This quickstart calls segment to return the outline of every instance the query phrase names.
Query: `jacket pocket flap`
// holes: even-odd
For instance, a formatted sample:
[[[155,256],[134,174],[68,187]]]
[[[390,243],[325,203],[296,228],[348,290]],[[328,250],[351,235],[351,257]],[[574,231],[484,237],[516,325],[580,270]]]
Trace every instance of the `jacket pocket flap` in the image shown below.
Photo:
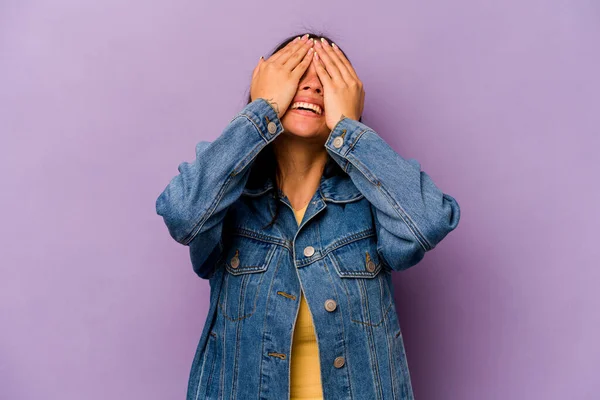
[[[275,250],[276,245],[247,237],[235,235],[231,239],[231,241],[224,255],[224,260],[227,271],[233,275],[247,274],[252,273],[257,273],[266,271],[271,258]]]
[[[369,237],[354,241],[344,245],[330,252],[330,258],[341,278],[373,278],[378,274],[382,267],[377,250],[377,244],[374,236]]]

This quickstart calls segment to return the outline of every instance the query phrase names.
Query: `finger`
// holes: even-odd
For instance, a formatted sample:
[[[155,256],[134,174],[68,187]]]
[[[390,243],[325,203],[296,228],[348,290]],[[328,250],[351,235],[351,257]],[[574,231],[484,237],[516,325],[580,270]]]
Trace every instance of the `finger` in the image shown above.
[[[359,79],[357,74],[349,61],[344,55],[338,46],[333,43],[332,42],[332,47],[334,51],[338,56],[339,60],[343,63],[350,74],[357,80]]]
[[[313,45],[313,41],[310,39],[308,39],[308,34],[306,34],[292,47],[285,53],[281,55],[281,56],[276,62],[290,70],[294,68],[302,59],[307,51]]]
[[[307,40],[304,45],[297,49],[295,53],[291,54],[288,59],[284,64],[287,69],[292,70],[297,66],[299,62],[303,60],[305,56],[312,47],[314,43],[312,40]]]
[[[269,57],[268,60],[269,62],[273,62],[278,60],[282,55],[302,39],[298,37],[294,39],[281,49],[276,52]]]
[[[297,42],[301,40],[297,37],[294,39],[281,49],[274,53],[270,55],[268,59],[265,61],[271,62],[275,62],[287,51],[292,47],[296,45]]]
[[[335,81],[342,81],[344,80],[340,73],[339,69],[333,62],[327,52],[324,48],[324,44],[317,40],[315,43],[315,50],[323,64],[326,70],[331,77]]]
[[[360,113],[361,115],[358,117],[362,116],[362,111],[363,113],[364,107],[365,92],[364,89],[361,93],[360,108]]]
[[[340,60],[338,55],[325,39],[322,38],[321,41],[322,46],[327,55],[330,57],[332,63],[337,67],[340,72],[340,74],[346,83],[349,83],[355,79],[350,73],[342,61]]]
[[[264,60],[265,59],[261,56],[257,65],[253,71],[252,78],[253,79],[255,78],[260,68],[260,66],[263,62]]]
[[[316,50],[315,49],[313,56],[316,71],[319,78],[324,87],[325,88],[326,88],[333,84],[332,79],[321,60]]]
[[[269,62],[270,61],[280,64],[284,64],[286,62],[290,55],[303,45],[308,39],[308,34],[306,34],[301,38],[296,38],[289,43],[283,48],[269,58]]]
[[[309,48],[301,62],[293,69],[292,73],[295,78],[299,80],[302,77],[309,66],[313,58],[314,48],[310,47],[312,48]]]

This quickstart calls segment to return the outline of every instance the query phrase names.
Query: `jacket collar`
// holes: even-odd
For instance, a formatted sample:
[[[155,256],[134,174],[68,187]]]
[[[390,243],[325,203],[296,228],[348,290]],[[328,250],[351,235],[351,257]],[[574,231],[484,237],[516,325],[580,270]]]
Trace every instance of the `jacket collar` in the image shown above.
[[[363,197],[362,193],[355,186],[350,177],[331,156],[329,156],[323,172],[318,190],[324,201],[336,202],[339,203],[355,201]],[[258,171],[251,169],[249,178],[241,195],[257,197],[272,191],[274,187],[274,181],[269,177],[261,177]],[[278,189],[280,197],[284,193]]]

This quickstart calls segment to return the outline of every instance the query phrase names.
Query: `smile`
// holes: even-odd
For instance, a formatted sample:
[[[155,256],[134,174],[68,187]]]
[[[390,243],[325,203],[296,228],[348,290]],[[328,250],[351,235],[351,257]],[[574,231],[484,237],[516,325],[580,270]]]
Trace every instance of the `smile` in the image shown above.
[[[296,102],[292,104],[290,108],[293,110],[302,110],[319,115],[322,115],[322,109],[319,105],[303,102]]]
[[[314,113],[316,112],[300,109],[294,109],[289,111],[292,113],[298,114],[311,118],[321,118],[321,115]]]

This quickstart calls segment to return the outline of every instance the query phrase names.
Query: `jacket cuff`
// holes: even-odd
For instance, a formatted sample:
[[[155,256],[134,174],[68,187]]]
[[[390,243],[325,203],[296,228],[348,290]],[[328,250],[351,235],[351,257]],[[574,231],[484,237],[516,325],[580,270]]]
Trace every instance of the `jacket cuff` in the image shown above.
[[[254,124],[267,144],[280,134],[284,129],[280,120],[274,108],[265,100],[261,98],[258,98],[245,106],[243,110],[238,114],[245,116]]]
[[[373,130],[368,126],[356,120],[344,117],[335,125],[325,143],[325,147],[333,153],[343,158],[343,159],[340,165],[347,173],[348,161],[345,156],[351,151],[364,132]]]

